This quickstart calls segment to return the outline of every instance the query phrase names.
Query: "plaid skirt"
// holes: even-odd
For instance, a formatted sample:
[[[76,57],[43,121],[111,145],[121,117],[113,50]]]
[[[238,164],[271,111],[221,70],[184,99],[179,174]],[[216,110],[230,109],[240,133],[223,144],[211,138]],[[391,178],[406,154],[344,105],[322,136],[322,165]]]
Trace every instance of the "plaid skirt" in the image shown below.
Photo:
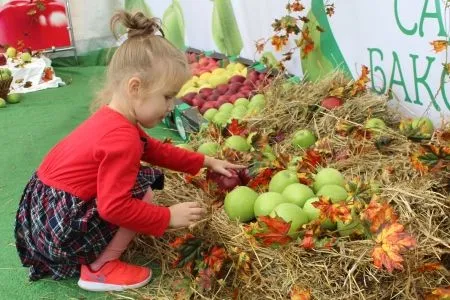
[[[80,265],[94,262],[109,243],[119,227],[101,219],[98,213],[96,199],[85,201],[67,192],[53,188],[42,183],[35,173],[25,187],[16,216],[15,231],[16,246],[19,256],[24,267],[29,267],[29,280],[37,280],[49,275],[56,280],[80,275]],[[141,167],[132,193],[135,198],[142,199],[149,187],[153,189],[162,189],[164,185],[164,174],[159,170],[148,167]]]

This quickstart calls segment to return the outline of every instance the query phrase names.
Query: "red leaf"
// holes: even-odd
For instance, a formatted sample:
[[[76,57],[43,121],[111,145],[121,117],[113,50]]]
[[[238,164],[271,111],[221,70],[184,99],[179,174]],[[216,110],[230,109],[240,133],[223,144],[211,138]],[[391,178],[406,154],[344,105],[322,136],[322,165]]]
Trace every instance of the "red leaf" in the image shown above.
[[[232,134],[230,135],[235,135],[246,136],[248,133],[248,131],[245,125],[243,124],[239,124],[239,121],[236,119],[232,119],[232,122],[227,126],[227,130]]]
[[[296,285],[292,287],[290,295],[290,299],[293,300],[310,300],[311,298],[311,294],[309,290],[305,289],[302,288]]]
[[[307,250],[309,250],[313,249],[315,245],[314,242],[313,231],[311,230],[307,230],[301,243],[300,246]]]
[[[209,253],[205,256],[204,261],[209,268],[210,268],[216,273],[220,272],[224,263],[227,258],[228,260],[228,255],[224,248],[222,247],[217,246],[213,246]]]
[[[195,237],[191,234],[185,234],[184,236],[178,237],[173,241],[169,243],[170,246],[176,249],[180,247],[182,245],[188,240]]]
[[[441,263],[437,262],[433,262],[435,263],[428,263],[424,264],[420,267],[417,270],[417,271],[422,273],[427,272],[432,272],[438,270],[443,270],[444,268],[444,267]]]
[[[261,171],[252,179],[250,181],[248,185],[248,187],[253,188],[263,187],[268,185],[270,181],[275,170],[274,170],[270,168],[266,168]]]
[[[263,243],[264,246],[283,245],[288,243],[293,239],[287,235],[289,231],[291,225],[280,218],[271,218],[266,216],[258,217],[258,224],[262,230],[258,230],[260,231],[253,236]]]

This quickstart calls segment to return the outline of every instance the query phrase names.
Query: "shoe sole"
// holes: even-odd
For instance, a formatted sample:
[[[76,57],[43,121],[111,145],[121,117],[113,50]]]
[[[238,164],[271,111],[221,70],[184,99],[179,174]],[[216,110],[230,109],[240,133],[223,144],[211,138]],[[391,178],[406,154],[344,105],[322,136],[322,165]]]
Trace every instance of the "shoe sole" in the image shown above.
[[[95,292],[121,291],[123,291],[129,289],[134,289],[139,288],[148,284],[151,279],[152,275],[150,272],[150,276],[143,281],[132,285],[124,285],[110,284],[88,281],[84,281],[86,280],[79,279],[78,284],[79,287],[85,290]]]

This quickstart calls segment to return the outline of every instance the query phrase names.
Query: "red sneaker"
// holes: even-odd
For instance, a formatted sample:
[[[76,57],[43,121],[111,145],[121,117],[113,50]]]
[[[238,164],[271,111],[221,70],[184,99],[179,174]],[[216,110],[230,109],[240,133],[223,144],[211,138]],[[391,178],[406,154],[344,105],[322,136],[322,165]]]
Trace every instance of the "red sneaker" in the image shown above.
[[[142,287],[150,281],[152,274],[151,269],[144,267],[128,264],[117,259],[106,263],[99,270],[95,272],[90,269],[89,266],[83,265],[81,267],[81,275],[78,284],[80,288],[90,291],[122,291],[126,289],[130,289]]]

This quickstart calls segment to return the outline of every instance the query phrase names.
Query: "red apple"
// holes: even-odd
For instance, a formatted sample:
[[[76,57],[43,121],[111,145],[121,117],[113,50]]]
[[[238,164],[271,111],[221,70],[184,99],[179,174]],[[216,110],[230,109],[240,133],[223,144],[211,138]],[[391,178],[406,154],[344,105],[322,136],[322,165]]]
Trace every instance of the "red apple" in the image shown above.
[[[197,94],[196,92],[190,92],[183,96],[183,99],[193,100],[194,98]]]
[[[212,181],[216,183],[219,188],[226,191],[230,191],[236,187],[237,186],[242,184],[242,183],[237,171],[233,169],[229,170],[232,175],[231,177],[228,177],[219,173],[213,172],[215,171],[208,170],[206,176],[207,181]]]
[[[207,57],[203,57],[201,58],[200,58],[198,63],[200,64],[198,65],[205,66],[209,64],[209,61]]]
[[[259,80],[261,80],[265,79],[267,75],[265,74],[267,73],[260,73],[258,77],[259,77]]]
[[[321,101],[321,106],[329,110],[332,110],[341,106],[342,106],[343,102],[342,99],[338,98],[339,97],[329,96],[331,97],[327,97]]]
[[[215,94],[211,94],[213,95],[208,96],[207,101],[216,101],[220,95]]]
[[[217,103],[211,101],[209,102],[205,102],[200,109],[201,114],[204,114],[208,109],[215,108],[215,104]]]
[[[231,77],[229,81],[229,83],[233,83],[237,82],[241,83],[245,81],[246,79],[246,77],[239,75],[235,75]]]
[[[254,86],[254,81],[253,81],[249,79],[248,79],[243,82],[244,86],[247,86],[253,88]]]
[[[199,90],[199,93],[203,95],[202,96],[206,97],[206,98],[211,95],[212,95],[213,91],[213,89],[211,88],[201,88],[203,89]]]
[[[201,106],[205,104],[205,100],[201,99],[202,98],[195,97],[192,101],[193,106],[201,107]]]
[[[218,92],[222,95],[226,93],[229,87],[228,88],[228,84],[221,84],[216,87],[216,88]]]
[[[255,81],[259,79],[259,73],[256,71],[252,71],[248,74],[247,79],[248,81],[248,79],[254,82]]]
[[[231,83],[229,86],[229,91],[233,91],[231,92],[235,93],[240,90],[241,87],[243,86],[242,83]]]

